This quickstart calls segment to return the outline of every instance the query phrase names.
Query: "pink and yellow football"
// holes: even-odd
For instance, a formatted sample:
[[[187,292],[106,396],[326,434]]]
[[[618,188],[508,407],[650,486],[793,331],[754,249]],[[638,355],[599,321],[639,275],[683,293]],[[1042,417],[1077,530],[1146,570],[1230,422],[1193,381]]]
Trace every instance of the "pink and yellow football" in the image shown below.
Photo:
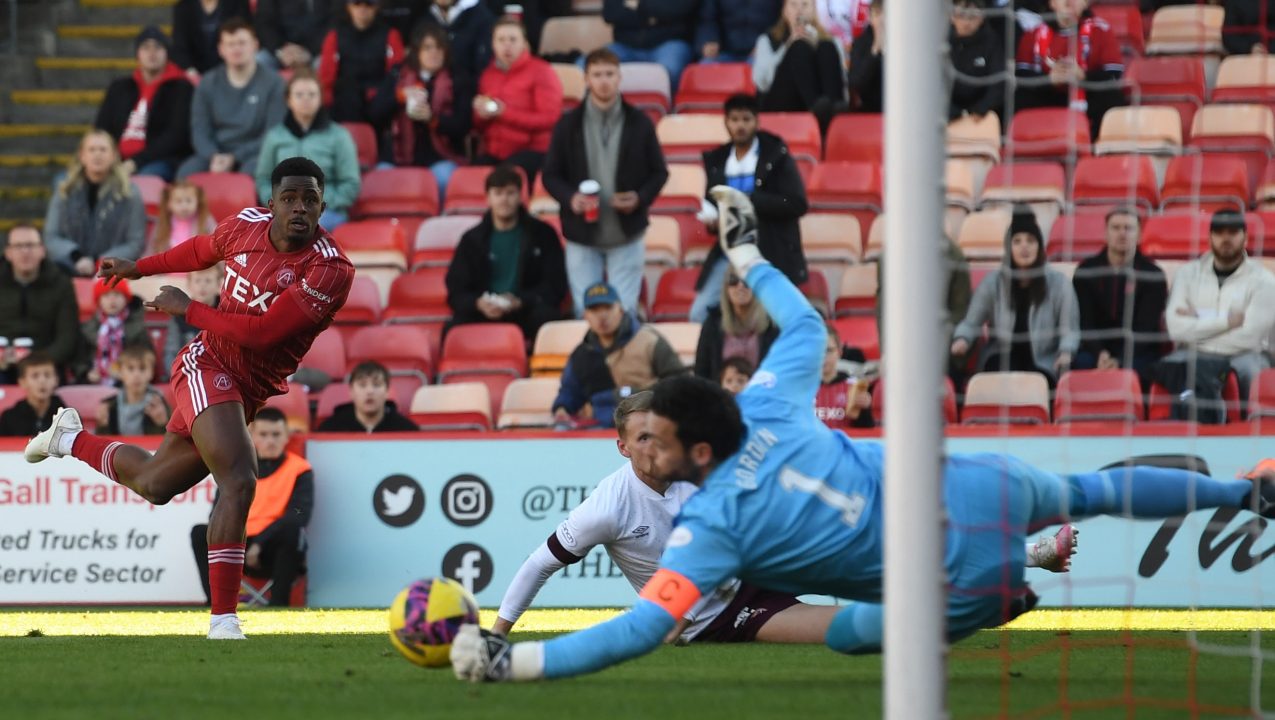
[[[449,665],[449,654],[452,641],[463,624],[479,623],[478,606],[472,595],[459,583],[452,579],[439,577],[416,581],[400,592],[394,600],[389,610],[390,639],[395,647],[411,662],[426,667],[442,667]]]

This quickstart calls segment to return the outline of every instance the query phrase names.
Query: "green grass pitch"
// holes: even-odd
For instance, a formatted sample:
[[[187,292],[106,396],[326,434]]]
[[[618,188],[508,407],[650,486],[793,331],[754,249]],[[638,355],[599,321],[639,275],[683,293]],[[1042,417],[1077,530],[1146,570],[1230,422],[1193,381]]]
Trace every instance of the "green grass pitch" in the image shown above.
[[[871,718],[881,716],[881,658],[838,656],[820,646],[753,645],[666,647],[636,661],[591,676],[551,683],[471,686],[454,680],[449,669],[425,670],[401,659],[385,637],[383,611],[249,611],[244,614],[249,642],[212,643],[200,638],[207,616],[198,611],[79,611],[0,612],[0,718],[394,718],[645,718]],[[1109,718],[1252,717],[1256,691],[1266,713],[1275,711],[1275,640],[1270,612],[1239,615],[1113,612],[1107,617],[1071,612],[1040,613],[1029,623],[976,635],[951,649],[948,703],[954,717]],[[525,618],[520,639],[541,638],[596,622],[612,614],[606,611],[534,611]],[[1180,630],[1093,630],[1106,627],[1197,628],[1197,633]],[[1265,627],[1261,634],[1233,628]]]

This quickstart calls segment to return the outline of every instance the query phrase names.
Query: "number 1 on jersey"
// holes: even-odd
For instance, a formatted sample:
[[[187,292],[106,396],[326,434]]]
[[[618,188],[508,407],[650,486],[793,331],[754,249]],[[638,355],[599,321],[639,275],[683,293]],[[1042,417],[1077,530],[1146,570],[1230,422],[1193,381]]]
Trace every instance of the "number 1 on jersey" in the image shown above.
[[[779,473],[779,483],[786,490],[791,491],[795,490],[816,496],[823,503],[841,512],[843,521],[851,527],[855,527],[866,505],[865,499],[859,494],[848,495],[828,486],[824,480],[807,476],[785,465]]]

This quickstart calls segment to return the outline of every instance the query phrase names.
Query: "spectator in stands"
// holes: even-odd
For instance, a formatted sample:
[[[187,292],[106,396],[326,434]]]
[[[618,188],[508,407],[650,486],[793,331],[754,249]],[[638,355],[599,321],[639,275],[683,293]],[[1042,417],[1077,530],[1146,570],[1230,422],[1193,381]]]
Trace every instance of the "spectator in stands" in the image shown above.
[[[1088,0],[1049,0],[1054,16],[1021,37],[1016,57],[1016,74],[1019,79],[1015,99],[1016,108],[1067,107],[1087,112],[1090,122],[1091,136],[1096,137],[1103,116],[1108,109],[1124,104],[1123,89],[1118,85],[1124,69],[1123,56],[1117,37],[1105,20],[1094,15],[1088,7]],[[1079,54],[1071,55],[1074,47]]]
[[[389,127],[388,161],[399,167],[413,166],[430,168],[439,187],[440,199],[445,198],[448,182],[456,167],[464,161],[464,141],[472,126],[472,106],[475,89],[470,78],[452,72],[452,56],[445,31],[436,26],[427,26],[418,35],[404,62],[394,69],[382,84],[373,102],[372,111],[375,124]]]
[[[1225,16],[1222,32],[1223,44],[1228,54],[1265,54],[1275,51],[1275,0],[1224,0]]]
[[[816,8],[820,24],[837,43],[843,55],[848,55],[855,38],[859,36],[868,25],[870,0],[816,0]]]
[[[758,38],[769,30],[779,16],[784,0],[701,0],[699,15],[695,38],[695,46],[703,62],[749,62]],[[813,0],[809,1],[813,12]]]
[[[108,88],[98,111],[94,126],[109,133],[118,145],[124,168],[128,174],[154,175],[171,182],[179,164],[190,154],[190,110],[193,88],[178,66],[168,60],[168,39],[158,27],[151,26],[142,30],[134,41],[137,66],[132,75],[116,79]]]
[[[1005,96],[1005,63],[1004,38],[996,35],[990,26],[983,23],[988,0],[956,0],[953,5],[949,35],[950,60],[955,72],[949,107],[949,116],[951,121],[968,115],[979,120],[989,112],[1002,112]]]
[[[1234,371],[1238,381],[1241,399],[1248,399],[1250,386],[1261,371],[1271,366],[1265,350],[1275,322],[1275,277],[1258,261],[1247,256],[1245,247],[1248,240],[1244,216],[1232,210],[1219,210],[1213,215],[1210,227],[1210,252],[1180,268],[1175,276],[1165,315],[1168,334],[1177,347],[1156,368],[1157,377],[1173,395],[1189,389],[1201,400],[1218,400],[1227,374]],[[1184,375],[1194,372],[1194,377],[1186,377],[1183,388],[1166,381],[1166,365],[1178,365]]]
[[[361,178],[356,147],[350,133],[333,119],[321,103],[319,82],[310,70],[303,68],[296,71],[287,83],[286,94],[287,113],[281,124],[273,127],[266,133],[257,162],[255,178],[258,195],[264,206],[271,196],[271,173],[276,165],[284,159],[301,156],[314,161],[325,173],[324,200],[326,207],[320,218],[321,226],[330,230],[346,222],[349,210],[359,193]]]
[[[975,340],[982,336],[985,323],[991,339],[981,362],[981,370],[1040,372],[1053,386],[1061,374],[1066,371],[1080,346],[1079,316],[1074,289],[1065,274],[1046,265],[1045,240],[1033,212],[1025,206],[1016,208],[1006,238],[1005,256],[1001,270],[988,275],[975,291],[968,313],[955,331],[950,353],[958,360],[966,356]]]
[[[412,34],[416,38],[425,27],[436,27],[442,29],[448,38],[452,68],[458,81],[462,78],[476,82],[491,62],[493,26],[497,17],[482,0],[433,0],[420,23]]]
[[[113,386],[119,378],[119,357],[127,346],[149,344],[150,340],[144,322],[145,312],[141,299],[133,296],[126,280],[109,287],[105,279],[98,279],[93,286],[95,311],[82,325],[82,337],[80,354],[75,371],[76,378],[82,383]]]
[[[187,181],[177,181],[166,186],[162,192],[159,210],[151,235],[147,243],[146,256],[164,252],[196,235],[212,233],[217,224],[212,217],[202,188]]]
[[[603,0],[603,19],[612,26],[614,41],[607,46],[624,62],[654,62],[663,66],[669,74],[671,92],[677,93],[682,72],[694,57],[691,43],[699,15],[700,0]]]
[[[334,25],[342,10],[341,5],[333,0],[258,0],[255,9],[256,35],[260,38],[261,46],[258,62],[271,71],[308,66],[312,67],[319,55],[322,43],[327,33]]]
[[[377,16],[378,0],[348,0],[345,4],[347,15],[336,23],[334,28],[328,32],[323,44],[319,64],[319,77],[323,90],[323,103],[336,122],[369,122],[371,118],[370,107],[374,94],[391,69],[404,60],[404,45],[398,31]]]
[[[258,411],[250,429],[256,454],[257,476],[255,491],[246,524],[244,574],[253,577],[269,577],[271,581],[269,605],[273,607],[288,607],[294,583],[301,573],[305,559],[303,531],[311,516],[314,502],[314,481],[312,468],[305,459],[287,450],[289,428],[284,413],[275,407],[264,407]],[[209,598],[207,524],[192,527],[191,543],[205,595]]]
[[[35,350],[17,363],[17,383],[25,395],[23,399],[0,414],[0,436],[11,437],[32,437],[50,426],[54,414],[66,404],[56,393],[59,373],[53,357],[45,351]]]
[[[152,386],[155,376],[156,356],[152,346],[148,343],[127,346],[120,352],[118,361],[119,369],[120,391],[113,397],[103,401],[97,409],[97,433],[103,435],[164,435],[170,415],[170,409],[162,393]]]
[[[845,59],[839,46],[821,26],[812,0],[786,0],[779,20],[768,32],[756,37],[752,77],[759,93],[761,110],[781,112],[813,112],[825,129],[835,110],[846,106]]]
[[[172,60],[196,83],[201,75],[222,63],[218,53],[218,32],[221,25],[232,18],[251,20],[250,0],[178,0],[173,8],[173,33]]]
[[[1138,372],[1145,387],[1150,388],[1150,369],[1163,353],[1163,319],[1169,290],[1163,271],[1138,248],[1140,221],[1135,209],[1121,206],[1108,212],[1106,218],[1106,248],[1080,262],[1072,279],[1078,303],[1082,343],[1072,365],[1077,369],[1106,369],[1129,368]]]
[[[559,319],[567,285],[562,249],[556,230],[530,215],[521,202],[522,178],[514,169],[500,165],[489,174],[485,183],[489,207],[481,222],[462,236],[446,275],[448,302],[453,312],[451,325],[486,322],[510,322],[519,325],[530,344],[540,326],[549,321]]]
[[[755,97],[748,95],[736,95],[727,99],[724,106],[726,127],[731,138],[730,142],[702,154],[708,189],[718,185],[728,185],[750,195],[758,219],[758,240],[761,253],[798,286],[807,280],[807,269],[800,238],[799,218],[809,209],[804,184],[795,162],[781,138],[759,129],[759,108]],[[718,245],[714,242],[697,281],[697,295],[690,311],[690,321],[703,323],[710,308],[718,304],[728,265]],[[710,200],[700,217],[715,235],[717,231],[717,212]]]
[[[645,230],[649,223],[649,210],[669,175],[653,124],[646,114],[624,101],[619,92],[621,68],[618,56],[604,47],[591,52],[585,59],[585,80],[588,93],[581,105],[565,114],[555,127],[543,171],[543,182],[547,191],[559,202],[561,225],[566,242],[567,275],[577,316],[582,316],[584,290],[605,278],[618,290],[625,310],[637,311],[644,266]],[[581,183],[592,180],[599,185],[595,195],[581,192]]]
[[[78,151],[68,167],[66,176],[53,193],[45,218],[46,243],[51,259],[74,276],[89,277],[95,273],[98,259],[105,256],[137,260],[144,248],[146,225],[145,207],[140,192],[131,181],[109,134],[101,130],[91,130],[81,138]]]
[[[205,74],[195,92],[191,112],[192,143],[196,152],[179,167],[179,179],[197,172],[238,172],[254,175],[263,137],[268,129],[282,122],[284,113],[284,84],[276,72],[257,64],[257,40],[251,25],[240,19],[231,19],[220,30],[219,52],[225,64]]]
[[[417,425],[398,411],[396,403],[388,398],[390,387],[390,373],[383,365],[374,361],[362,361],[350,372],[349,383],[351,402],[336,406],[332,414],[319,425],[317,432],[350,432],[369,433],[392,432],[411,432],[419,429]]]
[[[68,370],[75,357],[79,335],[77,298],[70,279],[47,257],[39,231],[30,225],[19,225],[10,230],[0,264],[0,336],[8,344],[0,349],[0,384],[11,384],[17,379],[14,365],[21,359],[17,357],[18,350],[42,353],[56,363],[59,376]]]
[[[493,59],[481,76],[473,104],[475,125],[482,137],[483,147],[478,162],[485,164],[507,163],[519,166],[525,171],[529,183],[533,181],[544,160],[553,128],[561,116],[563,104],[562,87],[556,74],[547,62],[531,54],[521,21],[506,15],[496,22],[493,31]]]
[[[855,38],[850,52],[848,80],[849,87],[855,98],[851,105],[857,112],[872,113],[882,113],[884,108],[884,50],[885,36],[883,0],[871,0],[868,26]]]
[[[732,267],[727,274],[719,306],[708,311],[708,316],[702,324],[697,349],[694,371],[697,376],[717,380],[726,361],[732,358],[741,358],[757,368],[765,357],[773,341],[778,337],[779,329],[771,320],[761,303],[756,302],[752,291]]]
[[[199,302],[214,308],[218,306],[223,273],[223,267],[219,264],[205,269],[187,273],[187,291],[192,301]],[[200,333],[200,329],[188,323],[184,314],[173,316],[169,321],[165,344],[163,369],[171,368],[179,352]]]
[[[815,412],[820,421],[831,429],[860,428],[874,428],[876,424],[871,407],[871,397],[868,378],[864,376],[862,363],[843,360],[843,344],[839,333],[834,326],[828,324],[825,353],[821,371],[821,383],[815,398]]]
[[[572,352],[563,373],[559,392],[552,405],[556,424],[560,428],[583,426],[612,427],[614,408],[621,398],[650,387],[659,380],[686,372],[681,360],[665,338],[652,326],[642,324],[635,314],[626,312],[614,287],[606,283],[597,283],[586,290],[583,302],[588,331],[580,344]]]
[[[755,372],[755,367],[742,357],[729,357],[722,364],[721,370],[716,379],[721,385],[725,389],[733,395],[737,395],[745,389],[750,381],[752,376]]]

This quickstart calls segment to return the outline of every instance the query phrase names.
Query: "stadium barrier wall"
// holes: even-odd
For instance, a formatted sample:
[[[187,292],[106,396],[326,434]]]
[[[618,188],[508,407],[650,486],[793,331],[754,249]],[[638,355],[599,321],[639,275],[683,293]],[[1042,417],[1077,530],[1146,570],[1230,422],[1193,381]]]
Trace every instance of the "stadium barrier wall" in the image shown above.
[[[309,604],[316,606],[384,607],[399,589],[417,577],[444,574],[470,585],[483,607],[495,607],[521,562],[602,479],[622,465],[613,440],[597,434],[582,437],[485,435],[368,439],[364,435],[309,439],[306,450],[316,474],[316,507],[308,532]],[[0,604],[177,604],[203,601],[189,546],[190,527],[206,521],[215,490],[208,480],[164,507],[155,509],[72,459],[27,465],[21,457],[21,442],[0,441]],[[1028,578],[1047,606],[1258,607],[1275,603],[1275,528],[1246,514],[1228,517],[1204,510],[1177,522],[1134,522],[1103,518],[1081,522],[1080,552],[1069,576],[1029,569]],[[986,436],[949,437],[949,452],[1011,452],[1040,467],[1060,472],[1091,470],[1132,455],[1186,452],[1203,456],[1216,476],[1230,476],[1271,451],[1270,438],[1248,435],[1198,437]],[[536,600],[539,606],[581,607],[630,605],[635,593],[599,547],[588,558],[551,578]]]

